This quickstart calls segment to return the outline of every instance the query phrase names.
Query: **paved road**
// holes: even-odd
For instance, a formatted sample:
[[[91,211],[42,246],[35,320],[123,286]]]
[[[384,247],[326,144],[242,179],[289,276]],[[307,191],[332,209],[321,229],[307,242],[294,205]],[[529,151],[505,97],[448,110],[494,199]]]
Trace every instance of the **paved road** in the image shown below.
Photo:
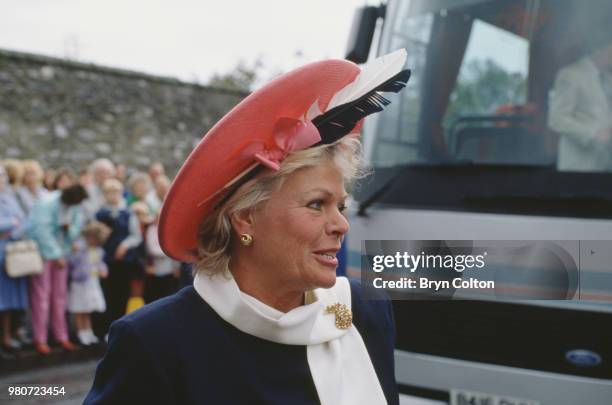
[[[52,367],[42,368],[37,370],[0,377],[0,404],[12,405],[33,404],[46,404],[69,405],[81,404],[91,386],[95,370],[96,361],[88,361],[79,363]],[[65,387],[65,395],[61,396],[35,396],[24,397],[8,396],[8,387],[17,385],[22,386],[30,386],[35,385]]]

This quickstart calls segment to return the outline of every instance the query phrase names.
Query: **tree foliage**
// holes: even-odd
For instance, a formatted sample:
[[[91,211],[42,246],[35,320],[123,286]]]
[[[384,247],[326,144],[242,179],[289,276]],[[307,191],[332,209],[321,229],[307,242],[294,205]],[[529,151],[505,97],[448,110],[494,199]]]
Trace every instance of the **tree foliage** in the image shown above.
[[[243,61],[238,62],[238,63],[232,71],[221,74],[214,74],[207,85],[214,87],[230,90],[244,91],[248,92],[252,90],[252,87],[258,78],[258,71],[261,66],[261,62],[259,60],[250,65],[249,65]]]
[[[445,119],[446,123],[462,115],[493,114],[498,107],[505,104],[521,104],[525,102],[527,85],[525,76],[520,73],[509,72],[492,60],[475,59],[469,62],[462,69],[455,89],[451,96]]]

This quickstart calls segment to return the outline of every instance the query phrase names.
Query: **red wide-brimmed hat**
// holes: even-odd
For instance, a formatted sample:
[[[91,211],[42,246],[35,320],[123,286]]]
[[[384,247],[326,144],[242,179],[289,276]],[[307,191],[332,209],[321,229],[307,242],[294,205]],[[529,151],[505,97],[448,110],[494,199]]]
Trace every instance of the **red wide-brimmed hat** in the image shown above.
[[[383,109],[389,102],[377,92],[396,92],[404,87],[410,75],[410,70],[403,70],[407,53],[403,49],[377,59],[362,69],[348,60],[328,60],[309,64],[281,76],[248,96],[221,119],[203,138],[188,157],[174,180],[164,201],[159,220],[159,241],[164,252],[169,256],[184,262],[194,262],[197,257],[197,238],[199,226],[236,182],[257,166],[262,165],[277,171],[282,161],[289,153],[316,145],[332,143],[351,132],[363,117]]]

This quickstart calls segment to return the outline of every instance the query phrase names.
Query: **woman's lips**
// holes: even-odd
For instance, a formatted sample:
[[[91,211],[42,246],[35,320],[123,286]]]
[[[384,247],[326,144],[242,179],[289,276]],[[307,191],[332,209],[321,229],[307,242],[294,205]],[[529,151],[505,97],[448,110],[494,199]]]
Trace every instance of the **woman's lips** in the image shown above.
[[[333,267],[337,267],[338,263],[338,260],[334,253],[314,253],[315,259],[320,263],[327,266]]]

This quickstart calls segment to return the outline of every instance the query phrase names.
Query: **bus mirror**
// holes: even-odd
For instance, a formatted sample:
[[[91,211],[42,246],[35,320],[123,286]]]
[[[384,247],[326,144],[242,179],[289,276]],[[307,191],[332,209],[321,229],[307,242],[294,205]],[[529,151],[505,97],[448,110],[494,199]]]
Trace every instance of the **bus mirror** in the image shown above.
[[[357,9],[354,16],[348,43],[346,55],[346,59],[358,63],[364,63],[367,61],[376,25],[377,19],[384,16],[385,6],[365,6]]]

